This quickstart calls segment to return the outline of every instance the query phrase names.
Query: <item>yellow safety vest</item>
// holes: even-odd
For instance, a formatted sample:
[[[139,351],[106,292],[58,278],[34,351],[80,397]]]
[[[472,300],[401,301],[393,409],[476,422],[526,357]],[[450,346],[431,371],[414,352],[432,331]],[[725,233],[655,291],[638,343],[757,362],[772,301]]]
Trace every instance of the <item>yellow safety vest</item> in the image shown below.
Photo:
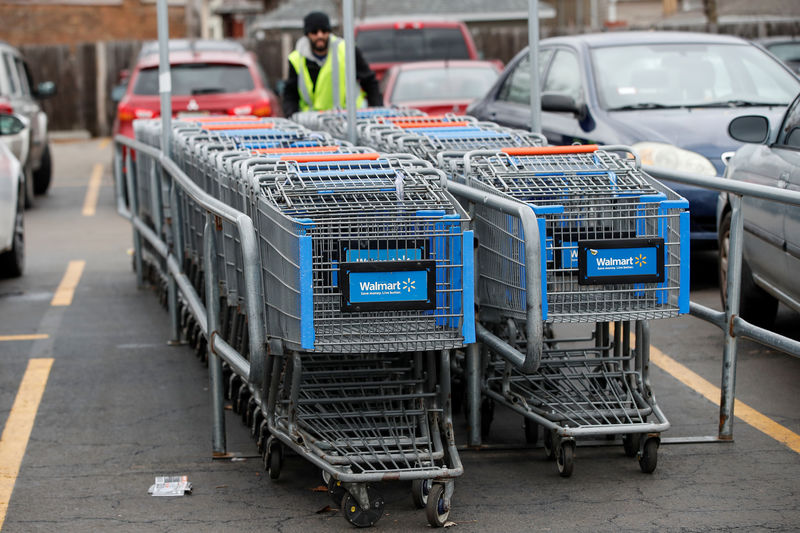
[[[334,54],[329,52],[319,72],[315,86],[312,81],[307,66],[307,59],[296,50],[292,51],[288,58],[298,75],[299,106],[301,111],[316,110],[314,111],[328,110],[336,108],[342,109],[346,108],[345,59],[345,44],[344,40],[331,35],[329,42],[329,50],[335,50]],[[361,90],[357,100],[357,107],[364,107],[365,95]],[[337,106],[333,102],[338,102]]]

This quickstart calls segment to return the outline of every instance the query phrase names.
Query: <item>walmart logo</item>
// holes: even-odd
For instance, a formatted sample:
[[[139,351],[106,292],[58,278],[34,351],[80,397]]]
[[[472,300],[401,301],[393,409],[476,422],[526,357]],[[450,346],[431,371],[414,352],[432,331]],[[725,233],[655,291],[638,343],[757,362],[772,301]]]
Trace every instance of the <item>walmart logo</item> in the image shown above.
[[[635,264],[640,267],[642,267],[646,265],[647,264],[646,259],[642,254],[639,254],[635,259]]]
[[[410,278],[403,282],[402,290],[405,290],[410,293],[414,290],[415,290],[415,280],[411,280]]]

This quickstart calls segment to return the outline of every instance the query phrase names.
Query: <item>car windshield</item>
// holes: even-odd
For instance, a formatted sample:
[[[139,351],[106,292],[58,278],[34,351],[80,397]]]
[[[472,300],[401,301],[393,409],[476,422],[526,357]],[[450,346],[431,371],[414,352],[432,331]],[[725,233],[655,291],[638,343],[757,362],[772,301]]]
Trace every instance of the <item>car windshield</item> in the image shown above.
[[[400,71],[391,98],[391,103],[400,103],[413,101],[436,100],[472,100],[480,97],[487,92],[498,76],[497,72],[493,69],[488,67],[449,67],[451,68],[419,69]]]
[[[422,28],[418,29],[398,29],[392,30],[380,29],[359,31],[356,38],[356,44],[368,63],[383,62],[402,62],[426,60],[451,59],[469,59],[469,53],[464,37],[459,28]]]
[[[601,107],[611,110],[669,107],[743,106],[754,105],[787,105],[800,90],[800,81],[756,47],[748,45],[700,44],[642,44],[642,45],[599,48],[591,52],[598,96]]]
[[[254,82],[249,69],[244,65],[195,63],[171,65],[172,95],[190,95],[246,92],[254,89]],[[158,95],[158,67],[141,69],[134,85],[133,93],[137,95]]]

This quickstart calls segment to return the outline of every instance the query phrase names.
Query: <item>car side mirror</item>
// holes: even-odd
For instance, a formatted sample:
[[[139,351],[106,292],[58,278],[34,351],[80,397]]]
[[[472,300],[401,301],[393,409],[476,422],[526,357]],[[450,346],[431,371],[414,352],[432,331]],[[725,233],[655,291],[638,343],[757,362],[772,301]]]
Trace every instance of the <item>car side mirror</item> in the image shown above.
[[[543,93],[541,96],[541,108],[543,111],[558,112],[570,112],[574,114],[582,121],[587,115],[588,111],[585,105],[577,103],[573,97],[567,95],[555,93]]]
[[[15,135],[21,132],[25,128],[25,124],[18,116],[7,114],[0,114],[0,135],[4,136]]]
[[[735,118],[731,121],[728,127],[728,133],[734,139],[741,142],[759,144],[765,142],[769,134],[769,122],[766,117],[758,115],[746,115]]]
[[[35,96],[40,99],[49,98],[56,94],[56,84],[51,81],[45,81],[38,84],[36,88]]]

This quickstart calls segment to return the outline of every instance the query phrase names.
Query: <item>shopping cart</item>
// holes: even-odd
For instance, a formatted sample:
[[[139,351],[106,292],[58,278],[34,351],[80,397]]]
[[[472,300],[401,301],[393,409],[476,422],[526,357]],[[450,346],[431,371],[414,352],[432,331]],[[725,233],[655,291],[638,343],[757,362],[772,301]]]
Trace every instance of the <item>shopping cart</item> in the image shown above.
[[[527,440],[535,443],[539,424],[545,428],[545,452],[555,458],[561,476],[571,475],[576,438],[604,435],[622,435],[626,454],[638,455],[641,469],[651,473],[656,467],[659,434],[670,427],[649,386],[647,320],[672,317],[688,312],[689,267],[688,202],[641,171],[637,158],[625,147],[572,146],[519,148],[471,153],[464,158],[464,172],[460,180],[476,189],[527,204],[537,216],[538,235],[524,235],[521,220],[487,205],[474,204],[474,223],[479,242],[478,265],[479,337],[491,352],[485,363],[484,397],[481,407],[483,434],[487,433],[496,401],[524,415]],[[549,335],[553,324],[592,323],[595,331],[590,342],[563,334]],[[541,318],[546,326],[538,330],[529,328],[529,290],[540,292]],[[537,239],[541,257],[540,265],[526,264],[525,239]],[[533,287],[525,281],[527,268],[541,269],[541,287]],[[516,360],[508,355],[525,354]],[[517,362],[525,358],[525,369]]]
[[[454,479],[463,472],[453,435],[450,405],[450,351],[474,340],[474,311],[472,281],[472,233],[466,229],[467,215],[441,185],[442,175],[426,163],[362,154],[292,155],[272,166],[247,165],[247,176],[254,191],[253,219],[260,242],[265,300],[273,364],[265,417],[270,436],[264,444],[264,462],[272,478],[280,476],[284,445],[321,468],[328,481],[329,493],[350,523],[360,526],[372,525],[383,513],[383,501],[370,483],[388,480],[411,480],[415,504],[425,508],[430,524],[441,527],[449,514]]]

